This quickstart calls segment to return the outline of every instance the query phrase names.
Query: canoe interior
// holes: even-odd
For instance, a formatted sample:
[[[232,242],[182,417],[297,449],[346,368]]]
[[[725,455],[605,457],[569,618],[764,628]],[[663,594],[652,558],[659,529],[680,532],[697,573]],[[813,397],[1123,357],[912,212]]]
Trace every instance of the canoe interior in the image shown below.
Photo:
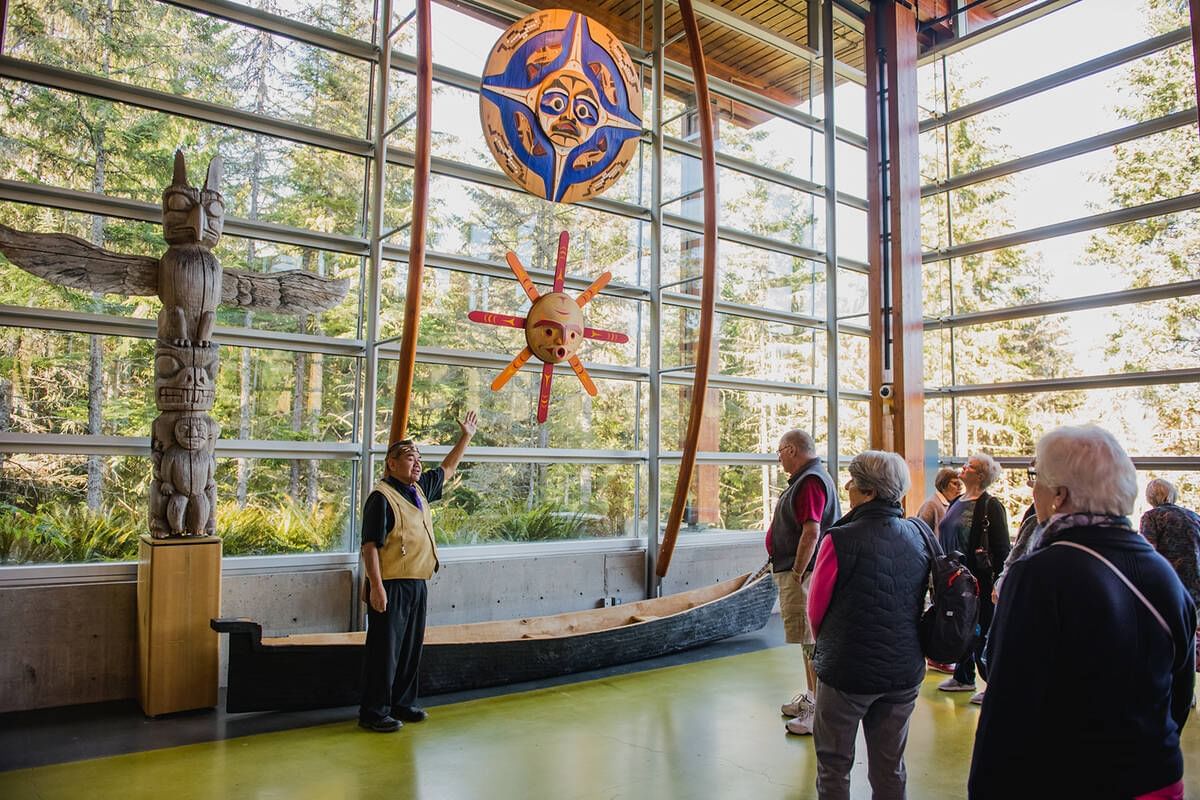
[[[518,619],[431,627],[426,630],[425,645],[460,644],[515,641],[581,635],[614,628],[642,624],[681,613],[720,600],[734,592],[746,582],[747,574],[720,583],[681,593],[605,608]],[[364,645],[366,632],[300,634],[280,637],[263,637],[262,646],[331,645]]]

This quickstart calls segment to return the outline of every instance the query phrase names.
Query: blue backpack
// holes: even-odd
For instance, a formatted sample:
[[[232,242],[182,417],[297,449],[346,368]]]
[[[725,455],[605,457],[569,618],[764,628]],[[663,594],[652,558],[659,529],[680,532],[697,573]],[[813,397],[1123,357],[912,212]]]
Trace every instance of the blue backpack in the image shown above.
[[[922,652],[930,660],[946,663],[956,663],[966,652],[974,640],[979,607],[979,582],[962,563],[963,554],[955,551],[947,556],[924,520],[913,518],[908,521],[913,524],[924,540],[931,559],[931,566],[929,579],[931,603],[920,619],[918,629]]]

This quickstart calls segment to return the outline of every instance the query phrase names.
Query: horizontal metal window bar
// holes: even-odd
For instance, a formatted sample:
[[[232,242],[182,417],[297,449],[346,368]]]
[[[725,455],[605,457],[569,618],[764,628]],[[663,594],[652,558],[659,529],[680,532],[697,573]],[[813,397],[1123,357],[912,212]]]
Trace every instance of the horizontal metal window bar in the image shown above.
[[[515,192],[523,191],[516,187],[508,176],[499,171],[453,161],[445,158],[433,157],[431,161],[431,170],[433,174],[445,176]],[[629,203],[599,197],[577,203],[576,205],[625,217],[645,221],[650,221],[650,209]],[[388,147],[388,162],[411,169],[414,165],[414,154],[410,151],[394,147]]]
[[[704,192],[704,187],[699,187],[685,192],[675,197],[664,200],[660,203],[660,207],[665,207],[677,202],[698,198],[703,196]]]
[[[160,0],[166,3],[237,23],[257,29],[368,61],[376,60],[378,50],[372,43],[335,33],[328,30],[254,8],[242,3],[225,0]]]
[[[980,100],[960,106],[938,116],[923,120],[919,124],[919,132],[923,133],[1069,83],[1190,40],[1190,28],[1184,27],[1171,32],[1157,36],[1004,91]]]
[[[58,187],[30,184],[0,179],[0,200],[57,208],[115,218],[148,222],[161,224],[162,212],[161,204],[107,196]],[[358,256],[368,256],[369,245],[366,239],[336,234],[330,234],[237,217],[226,216],[223,229],[226,235],[312,248]]]
[[[697,453],[696,459],[697,463],[727,465],[734,465],[757,466],[778,464],[778,454],[772,453],[720,452],[707,451]],[[659,457],[660,462],[675,462],[680,461],[682,455],[680,451],[662,451]],[[853,457],[847,456],[839,458],[840,466],[848,466]]]
[[[686,35],[686,30],[682,30],[665,40],[664,47],[668,47],[682,40]]]
[[[761,165],[749,160],[718,152],[716,156],[717,165],[734,171],[816,196],[823,200],[825,188],[823,185],[791,175],[785,172]],[[664,148],[673,152],[695,158],[700,158],[700,149],[698,145],[675,137],[663,135]],[[868,211],[867,200],[842,192],[837,192],[838,202],[863,211]]]
[[[483,447],[471,445],[462,459],[466,463],[553,463],[602,464],[634,464],[648,461],[647,451],[627,450],[602,450],[559,448],[531,448]],[[445,456],[452,448],[448,445],[421,445],[421,453],[424,463],[433,464]],[[386,452],[386,444],[382,443],[371,450],[381,455]]]
[[[1067,377],[970,385],[962,385],[925,389],[925,398],[948,397],[981,396],[999,394],[1028,394],[1112,388],[1136,387],[1154,385],[1193,383],[1200,382],[1200,368]]]
[[[1141,303],[1200,294],[1200,279],[1174,283],[1064,299],[976,312],[944,316],[939,318],[925,320],[924,330],[938,330],[1060,314],[1089,309]]]
[[[693,105],[688,105],[677,113],[665,119],[662,123],[663,128],[686,116],[697,112],[697,107]],[[666,137],[664,137],[664,142],[666,142]]]
[[[390,137],[398,130],[402,128],[416,116],[416,112],[411,112],[399,121],[385,131],[382,138],[385,140]]]
[[[924,185],[921,190],[921,197],[927,197],[1045,165],[1179,127],[1195,124],[1197,117],[1196,106],[1188,109],[1052,148],[978,170],[953,176],[947,180]]]
[[[380,241],[385,241],[394,235],[411,227],[411,220],[406,222],[392,228],[380,236]]]
[[[722,226],[718,228],[718,238],[727,241],[812,261],[824,262],[824,252],[814,248],[806,247],[735,229]],[[703,225],[702,221],[674,214],[664,213],[662,217],[663,224],[669,227],[698,234],[703,234]],[[851,259],[839,258],[837,267],[865,274],[869,268],[868,264]]]
[[[389,43],[402,28],[416,16],[416,9],[410,12],[388,32],[387,40]]]
[[[824,397],[827,393],[825,387],[807,384],[765,380],[756,378],[718,374],[710,374],[708,381],[709,388],[743,392]],[[667,374],[665,370],[662,379],[663,384],[689,386],[694,382],[694,374],[689,372],[672,372]],[[856,390],[843,389],[839,389],[839,396],[848,400],[870,400],[869,393]]]
[[[0,436],[0,452],[34,454],[123,456],[151,456],[150,437],[101,436],[74,434],[43,434],[2,432]],[[355,460],[360,456],[361,446],[352,442],[294,441],[218,439],[216,446],[216,456],[226,458],[280,459],[289,460]]]
[[[665,284],[659,285],[660,292],[665,291],[674,287],[700,281],[702,280],[703,276],[699,275],[695,275]]]
[[[1129,457],[1138,470],[1180,471],[1200,469],[1200,456],[1143,455]],[[1028,468],[1030,462],[1034,456],[1030,454],[1017,456],[994,456],[994,460],[1003,468],[1015,470]],[[938,459],[939,465],[960,466],[966,463],[968,456],[945,456]]]
[[[61,310],[5,305],[0,305],[0,326],[29,328],[67,332],[152,339],[157,337],[157,320]],[[225,326],[215,326],[212,340],[220,345],[321,354],[356,358],[365,356],[365,344],[363,340]]]
[[[1060,9],[1079,2],[1079,0],[1047,0],[1035,5],[1029,6],[976,30],[972,31],[965,36],[958,36],[936,44],[922,51],[917,58],[917,66],[924,66],[931,63],[941,57],[956,53],[1006,32],[1030,23]]]
[[[771,323],[824,330],[825,326],[824,318],[801,313],[718,300],[715,304],[716,313],[740,318],[757,320]],[[662,301],[664,305],[698,310],[702,306],[699,295],[677,292],[663,292]],[[839,332],[861,336],[869,336],[869,330],[864,326],[844,325],[839,325]]]
[[[238,129],[357,156],[369,156],[373,151],[372,143],[368,140],[331,133],[311,126],[256,114],[227,106],[136,86],[122,82],[0,55],[0,76],[61,90],[193,119],[210,124]]]
[[[710,89],[715,94],[736,101],[820,133],[824,132],[824,123],[819,118],[735,84],[709,76]],[[664,74],[681,81],[694,82],[694,78],[690,67],[667,59],[664,63]],[[836,129],[836,138],[860,149],[866,150],[866,140],[864,136],[840,127]]]
[[[928,263],[1002,249],[1042,240],[1189,210],[1200,207],[1200,192],[1121,209],[1008,234],[923,253],[922,263]]]
[[[679,372],[694,372],[695,368],[695,364],[689,364],[687,365],[682,365],[673,367],[663,368],[659,370],[659,374],[662,375]]]
[[[418,363],[464,367],[478,369],[504,369],[523,346],[523,339],[518,331],[514,330],[513,353],[504,354],[461,350],[440,347],[418,346],[416,358]],[[603,380],[642,381],[650,379],[648,369],[583,361],[585,368],[593,378]],[[399,358],[399,342],[391,342],[379,347],[379,357],[390,360]],[[531,359],[521,370],[526,373],[540,374],[542,364]],[[574,371],[565,363],[555,365],[556,375],[574,377]]]
[[[426,251],[425,262],[427,266],[506,280],[515,282],[515,277],[508,265],[460,255]],[[650,293],[648,289],[619,282],[610,282],[600,294],[607,297],[617,297],[640,301],[649,301]],[[385,244],[383,252],[384,258],[390,261],[408,263],[409,248]],[[553,273],[534,269],[526,269],[535,283],[549,286],[553,285]],[[583,290],[590,286],[591,280],[583,277],[568,275],[565,279],[564,288]]]

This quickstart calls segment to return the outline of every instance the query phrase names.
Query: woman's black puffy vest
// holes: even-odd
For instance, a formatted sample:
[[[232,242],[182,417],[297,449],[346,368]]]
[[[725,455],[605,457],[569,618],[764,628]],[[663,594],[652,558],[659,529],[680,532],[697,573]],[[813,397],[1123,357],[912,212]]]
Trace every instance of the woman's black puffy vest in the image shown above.
[[[814,666],[821,681],[847,693],[865,694],[880,693],[913,687],[923,679],[925,664],[918,639],[917,622],[923,609],[929,569],[929,557],[923,541],[898,504],[875,499],[852,510],[827,532],[837,555],[837,581],[816,641]]]

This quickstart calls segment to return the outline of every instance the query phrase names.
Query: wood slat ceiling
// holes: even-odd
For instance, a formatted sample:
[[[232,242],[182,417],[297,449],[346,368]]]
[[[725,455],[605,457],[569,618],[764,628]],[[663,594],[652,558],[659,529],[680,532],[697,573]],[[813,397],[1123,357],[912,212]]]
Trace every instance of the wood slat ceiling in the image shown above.
[[[820,92],[821,69],[758,38],[700,16],[700,28],[709,75],[790,106],[803,108],[813,90]],[[583,13],[609,28],[622,40],[648,49],[652,41],[651,26],[652,5],[649,0],[522,0],[535,8],[563,8]],[[807,46],[807,0],[707,0],[760,28],[802,46]],[[837,22],[834,28],[835,50],[838,60],[861,71],[864,67],[864,39],[862,33]],[[752,127],[770,118],[769,114],[725,98],[716,98],[721,116],[742,126]],[[967,11],[972,25],[978,25],[1002,13],[1009,13],[1036,0],[989,0]],[[926,22],[947,13],[949,0],[914,0],[920,22]],[[683,31],[678,4],[668,2],[665,11],[667,41]],[[690,55],[683,37],[667,46],[667,58],[688,65]],[[926,44],[943,40],[953,32],[945,21],[921,32]],[[686,101],[693,87],[669,79],[666,87],[670,95]],[[855,0],[865,7],[867,0]],[[453,6],[453,0],[440,0]]]

